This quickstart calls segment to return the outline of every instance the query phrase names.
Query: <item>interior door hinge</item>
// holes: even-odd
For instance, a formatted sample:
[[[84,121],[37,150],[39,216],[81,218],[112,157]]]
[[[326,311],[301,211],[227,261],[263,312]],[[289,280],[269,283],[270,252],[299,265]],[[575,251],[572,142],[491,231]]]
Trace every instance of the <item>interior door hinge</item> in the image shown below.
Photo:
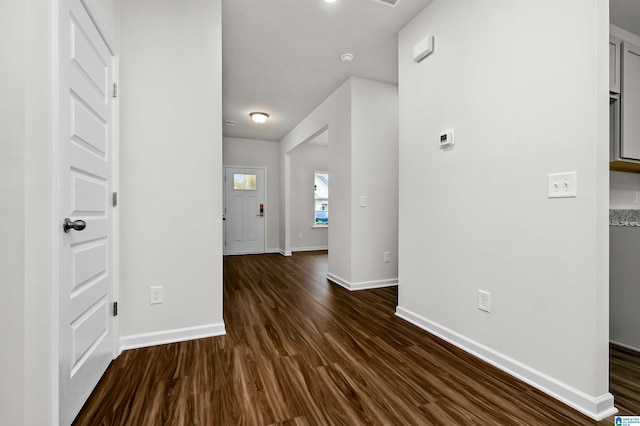
[[[113,315],[114,317],[118,315],[118,302],[113,302]]]
[[[114,82],[113,85],[112,97],[115,98],[117,98],[118,93],[117,90],[117,83]]]
[[[112,199],[112,204],[114,207],[117,206],[118,202],[118,194],[117,192],[113,192]]]

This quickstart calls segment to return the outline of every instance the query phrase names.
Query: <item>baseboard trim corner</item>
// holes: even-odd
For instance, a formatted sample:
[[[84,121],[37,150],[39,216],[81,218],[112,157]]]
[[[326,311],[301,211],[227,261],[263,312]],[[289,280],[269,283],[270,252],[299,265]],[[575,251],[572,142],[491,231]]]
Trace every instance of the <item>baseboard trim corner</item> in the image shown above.
[[[291,251],[287,251],[280,249],[279,252],[281,255],[287,257],[292,256],[292,252]]]
[[[617,412],[612,394],[608,392],[597,397],[590,396],[535,369],[470,339],[458,333],[399,306],[395,309],[397,316],[436,336],[473,355],[519,379],[597,421],[601,420]]]
[[[128,336],[124,336],[120,338],[120,351],[139,348],[191,340],[218,336],[226,334],[225,323],[218,323],[208,325],[198,326],[140,334]]]
[[[397,278],[381,280],[374,281],[370,281],[354,283],[349,282],[331,273],[327,273],[327,279],[345,288],[350,291],[355,291],[373,289],[394,286],[398,285],[398,280]]]

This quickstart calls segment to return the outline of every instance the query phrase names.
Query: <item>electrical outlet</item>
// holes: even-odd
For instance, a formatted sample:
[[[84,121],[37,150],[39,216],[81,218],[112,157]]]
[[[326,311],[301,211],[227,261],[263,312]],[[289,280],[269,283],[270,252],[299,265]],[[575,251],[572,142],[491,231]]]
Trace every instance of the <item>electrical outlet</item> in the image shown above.
[[[490,292],[479,290],[478,291],[478,309],[486,312],[490,312],[491,307]]]
[[[159,304],[163,303],[163,286],[154,286],[150,287],[150,304]]]
[[[301,231],[298,236],[298,238],[302,239],[303,238],[303,234]]]
[[[391,260],[391,256],[390,252],[384,252],[384,256],[383,258],[385,263],[389,263]]]

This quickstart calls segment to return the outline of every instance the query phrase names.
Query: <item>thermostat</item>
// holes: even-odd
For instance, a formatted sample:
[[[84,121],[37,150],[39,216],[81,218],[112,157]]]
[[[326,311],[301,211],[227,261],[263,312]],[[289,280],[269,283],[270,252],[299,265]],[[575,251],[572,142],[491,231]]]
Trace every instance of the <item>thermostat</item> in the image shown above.
[[[441,148],[443,148],[454,145],[454,130],[450,130],[445,132],[444,132],[440,135],[440,139],[439,143]]]

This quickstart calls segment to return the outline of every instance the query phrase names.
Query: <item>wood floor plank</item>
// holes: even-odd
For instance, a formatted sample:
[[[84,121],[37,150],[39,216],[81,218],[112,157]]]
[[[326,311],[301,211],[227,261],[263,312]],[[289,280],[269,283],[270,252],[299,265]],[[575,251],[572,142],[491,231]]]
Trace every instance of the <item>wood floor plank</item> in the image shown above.
[[[326,280],[327,252],[308,252],[289,257],[274,255],[224,257],[224,315],[227,335],[217,337],[126,351],[112,363],[74,423],[79,426],[92,425],[249,425],[580,425],[613,424],[612,418],[597,423],[524,383],[395,316],[398,289],[394,287],[356,292],[351,292]],[[611,346],[611,389],[622,414],[640,414],[640,357],[638,353]]]

